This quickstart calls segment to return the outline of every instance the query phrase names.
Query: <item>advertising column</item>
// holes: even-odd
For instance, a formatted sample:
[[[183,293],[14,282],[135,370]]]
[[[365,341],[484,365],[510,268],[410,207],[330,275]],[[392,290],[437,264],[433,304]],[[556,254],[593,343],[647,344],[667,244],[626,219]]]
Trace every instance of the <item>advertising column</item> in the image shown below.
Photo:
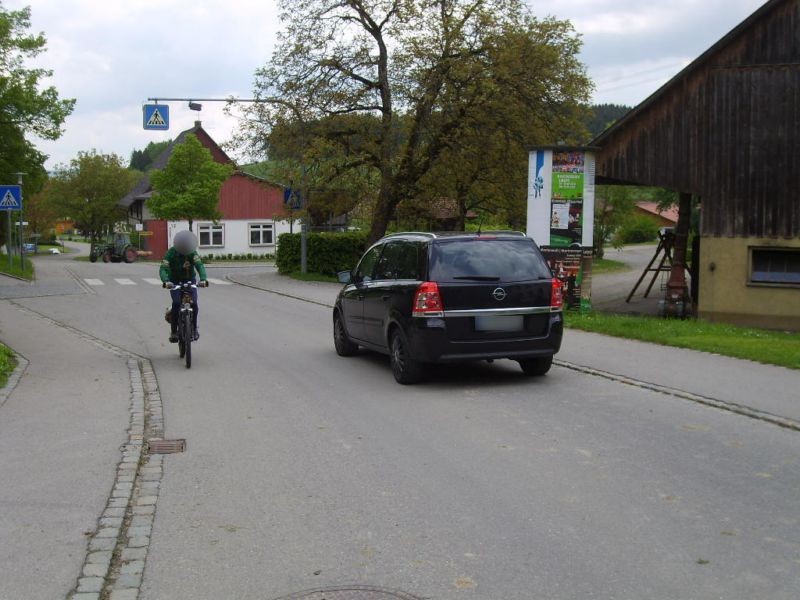
[[[530,152],[527,218],[527,233],[539,245],[555,276],[562,281],[566,308],[588,310],[591,306],[591,274],[593,235],[595,156],[592,148],[549,147],[536,149]]]

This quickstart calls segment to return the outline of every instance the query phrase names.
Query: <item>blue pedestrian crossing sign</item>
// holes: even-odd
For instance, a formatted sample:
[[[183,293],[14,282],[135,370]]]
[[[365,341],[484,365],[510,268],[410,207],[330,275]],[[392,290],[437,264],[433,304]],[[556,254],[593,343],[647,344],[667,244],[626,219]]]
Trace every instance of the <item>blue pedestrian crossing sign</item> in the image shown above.
[[[22,202],[21,187],[18,185],[11,185],[9,186],[0,186],[0,211],[22,210]]]
[[[143,126],[145,130],[169,130],[169,105],[149,104],[145,104],[143,107]]]

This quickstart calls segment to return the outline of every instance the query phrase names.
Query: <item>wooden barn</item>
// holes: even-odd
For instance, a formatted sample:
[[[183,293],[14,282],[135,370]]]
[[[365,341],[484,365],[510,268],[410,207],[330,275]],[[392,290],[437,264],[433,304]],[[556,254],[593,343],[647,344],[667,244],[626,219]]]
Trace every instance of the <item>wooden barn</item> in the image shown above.
[[[680,215],[676,230],[678,242],[685,246],[692,201],[700,204],[699,295],[696,310],[700,317],[743,324],[800,330],[800,122],[800,0],[770,0],[641,104],[591,142],[601,148],[597,162],[597,182],[663,187],[680,193]],[[673,272],[667,292],[684,293],[681,267]],[[676,248],[676,261],[683,260],[683,252]]]
[[[218,208],[222,215],[219,222],[196,222],[193,228],[200,242],[199,252],[203,255],[252,254],[274,254],[278,235],[289,231],[290,226],[283,202],[283,187],[246,173],[236,170],[223,184],[220,190]],[[161,258],[168,248],[175,233],[180,230],[188,228],[188,222],[169,222],[156,219],[148,212],[147,203],[153,192],[149,177],[146,173],[134,189],[121,200],[120,204],[127,208],[129,224],[142,224],[147,233],[147,250],[153,252],[154,258]],[[183,142],[187,135],[192,134],[208,149],[217,163],[235,164],[203,128],[200,121],[196,121],[193,127],[180,133],[176,138],[154,161],[152,169],[161,169],[166,166],[175,146]]]

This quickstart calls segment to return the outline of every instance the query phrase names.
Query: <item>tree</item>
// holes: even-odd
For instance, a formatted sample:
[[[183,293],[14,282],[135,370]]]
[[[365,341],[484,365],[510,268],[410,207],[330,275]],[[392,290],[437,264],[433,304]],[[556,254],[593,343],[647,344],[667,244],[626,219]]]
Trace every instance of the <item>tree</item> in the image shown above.
[[[596,137],[615,122],[627,114],[633,108],[629,106],[606,103],[607,104],[600,104],[592,105],[586,121],[586,126],[589,131],[592,139]]]
[[[28,230],[45,238],[53,231],[57,220],[60,216],[60,209],[53,201],[52,187],[52,182],[48,182],[40,192],[33,194],[27,194],[24,201],[23,212],[24,220],[28,222]]]
[[[220,188],[224,182],[233,173],[233,166],[215,162],[210,151],[201,144],[196,136],[189,134],[184,142],[175,146],[166,167],[152,172],[150,178],[155,193],[147,203],[150,210],[157,218],[167,220],[187,220],[192,231],[194,221],[199,219],[218,220],[221,216],[217,208]]]
[[[119,200],[133,188],[138,180],[140,174],[126,168],[121,157],[115,154],[100,154],[93,150],[89,152],[82,152],[66,166],[59,167],[53,179],[50,194],[53,205],[58,208],[60,216],[73,218],[77,227],[90,237],[93,244],[105,233],[113,229],[125,216],[125,209],[119,205]]]
[[[46,156],[37,150],[30,140],[29,136],[52,140],[61,137],[64,120],[72,112],[75,100],[60,100],[55,87],[42,88],[42,82],[53,74],[50,70],[26,67],[26,61],[37,56],[45,49],[46,41],[43,34],[33,35],[28,32],[30,25],[30,7],[15,11],[8,11],[0,3],[0,141],[0,182],[16,181],[15,172],[26,172],[25,187],[26,194],[40,190],[46,178],[44,166]],[[0,227],[0,243],[4,243],[6,227]]]
[[[339,147],[339,171],[367,167],[376,173],[377,187],[370,239],[382,236],[399,201],[419,196],[421,181],[452,147],[473,114],[477,119],[497,107],[501,97],[518,109],[505,123],[517,123],[534,114],[536,123],[545,125],[538,135],[550,133],[548,123],[560,124],[564,106],[587,101],[590,84],[576,56],[581,44],[568,23],[534,18],[521,0],[282,0],[284,32],[269,64],[256,72],[255,95],[264,102],[249,109],[249,121],[240,135],[253,150],[268,151],[268,132],[277,125],[289,123],[310,132],[313,124],[344,116],[363,118],[348,120],[349,126],[328,128],[322,132],[325,140]],[[531,48],[534,61],[531,65],[503,49],[511,42],[519,49]]]
[[[133,150],[130,157],[129,168],[144,172],[150,169],[156,158],[172,143],[168,140],[160,142],[149,142],[145,148],[141,150]]]
[[[612,239],[613,235],[617,230],[632,214],[636,199],[635,188],[628,186],[609,186],[603,185],[597,187],[595,198],[594,229],[593,249],[595,257],[601,260],[604,256],[605,244]]]

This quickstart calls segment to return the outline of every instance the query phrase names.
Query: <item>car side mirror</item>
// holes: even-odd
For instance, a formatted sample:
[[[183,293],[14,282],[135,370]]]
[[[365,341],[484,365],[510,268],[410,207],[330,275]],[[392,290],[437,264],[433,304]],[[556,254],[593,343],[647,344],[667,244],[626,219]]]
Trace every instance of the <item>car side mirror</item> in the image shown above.
[[[350,284],[353,279],[351,271],[341,271],[337,273],[338,281],[343,284]]]

